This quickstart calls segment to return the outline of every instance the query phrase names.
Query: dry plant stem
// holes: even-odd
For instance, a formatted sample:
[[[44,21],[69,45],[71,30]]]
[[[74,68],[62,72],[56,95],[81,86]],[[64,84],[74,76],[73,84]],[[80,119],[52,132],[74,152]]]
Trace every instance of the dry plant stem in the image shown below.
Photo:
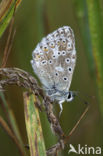
[[[10,44],[11,39],[13,42],[13,40],[15,33],[14,33],[12,37],[12,32],[14,21],[14,17],[13,17],[10,24],[9,33],[6,44],[4,51],[4,54],[1,67],[4,68],[6,65],[8,57],[10,53],[12,47],[12,43]]]
[[[69,140],[70,136],[71,136],[78,126],[80,122],[83,118],[87,112],[89,108],[89,106],[87,106],[87,107],[80,117],[79,119],[73,128],[70,132],[68,136],[65,138],[65,143],[64,141],[65,145]]]
[[[9,36],[8,34],[6,45],[4,50],[4,54],[1,67],[4,68],[6,65],[8,58],[9,55],[12,47],[12,44],[15,34],[16,31],[13,32],[13,36],[12,34],[14,22],[15,13],[16,5],[15,6],[13,16],[11,20],[11,21],[9,29]],[[10,44],[10,42],[11,42],[11,43]]]
[[[51,127],[54,133],[60,137],[61,139],[65,138],[64,132],[63,132],[58,120],[54,114],[53,111],[53,103],[52,105],[48,98],[47,96],[44,101],[44,107],[45,105],[46,112],[48,119],[51,124]]]
[[[20,144],[19,143],[18,139],[17,138],[13,133],[6,123],[0,115],[0,126],[2,126],[2,127],[12,139],[13,141],[17,146],[21,156],[24,156],[24,152],[23,152]]]
[[[59,138],[63,139],[64,138],[64,134],[58,120],[54,114],[53,112],[53,108],[51,102],[51,100],[45,95],[43,90],[38,86],[37,82],[33,76],[32,76],[28,73],[20,69],[16,68],[1,68],[0,71],[0,75],[1,75],[7,78],[8,79],[1,80],[0,83],[0,90],[3,90],[6,85],[16,85],[22,87],[23,87],[30,90],[31,92],[37,96],[41,96],[43,98],[45,109],[48,119],[55,134],[59,136]]]
[[[69,141],[69,139],[78,126],[80,122],[83,118],[87,112],[89,108],[89,106],[87,106],[87,107],[80,117],[79,119],[73,128],[70,132],[68,136],[63,139],[62,139],[56,144],[49,149],[47,151],[47,156],[51,155],[55,156],[53,155],[55,154],[60,150],[64,148],[64,145],[68,143]]]
[[[9,29],[9,33],[7,39],[5,47],[4,52],[2,63],[1,67],[4,68],[6,66],[8,58],[9,55],[12,47],[12,44],[15,34],[16,31],[13,32],[13,36],[12,33],[14,21],[15,10],[14,8],[14,13],[10,23]],[[9,126],[12,130],[12,126],[10,122],[9,115],[7,111],[7,110],[1,102],[1,105],[7,117]]]

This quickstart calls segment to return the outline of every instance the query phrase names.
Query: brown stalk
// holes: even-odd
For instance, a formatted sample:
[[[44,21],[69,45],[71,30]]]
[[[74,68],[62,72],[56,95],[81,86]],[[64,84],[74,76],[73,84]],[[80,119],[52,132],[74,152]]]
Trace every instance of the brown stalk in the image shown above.
[[[1,67],[4,68],[6,65],[8,58],[9,55],[12,47],[12,43],[15,35],[15,31],[12,36],[12,32],[14,21],[14,15],[11,20],[9,31],[9,33],[6,44],[4,51],[4,53]],[[11,43],[10,44],[10,42],[11,42]]]

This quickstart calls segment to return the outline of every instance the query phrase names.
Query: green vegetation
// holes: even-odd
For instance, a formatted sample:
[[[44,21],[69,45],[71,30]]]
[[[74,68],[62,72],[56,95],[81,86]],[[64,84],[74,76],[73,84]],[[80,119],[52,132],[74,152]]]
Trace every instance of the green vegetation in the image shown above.
[[[0,61],[2,61],[4,56],[3,51],[5,48],[4,42],[6,42],[10,32],[8,28],[10,27],[10,22],[14,17],[14,24],[13,26],[16,30],[16,34],[13,42],[7,45],[11,46],[12,43],[12,49],[8,59],[7,66],[12,67],[17,67],[25,70],[34,74],[31,67],[30,63],[32,52],[36,45],[42,38],[44,36],[61,26],[68,25],[72,27],[74,31],[76,41],[77,57],[77,61],[76,68],[74,72],[72,84],[70,89],[80,91],[80,99],[83,95],[83,101],[86,101],[90,103],[90,109],[88,113],[78,128],[70,139],[70,143],[76,146],[79,143],[83,145],[101,146],[103,143],[102,137],[103,115],[103,54],[102,50],[103,42],[103,0],[63,0],[47,1],[42,0],[22,1],[22,5],[15,11],[18,6],[21,2],[20,0],[2,0],[0,4]],[[22,90],[15,87],[8,86],[5,92],[1,93],[0,91],[0,125],[4,128],[7,133],[12,139],[14,141],[15,145],[11,142],[9,137],[4,133],[0,127],[0,138],[1,153],[3,156],[7,155],[13,155],[18,156],[18,152],[16,150],[16,146],[19,151],[21,155],[30,155],[35,156],[35,154],[38,150],[40,156],[45,154],[45,149],[47,149],[53,145],[57,142],[57,138],[51,133],[50,125],[44,112],[40,113],[34,104],[36,100],[33,95],[29,96],[24,95],[24,103],[23,101]],[[73,127],[78,120],[81,114],[84,110],[84,103],[76,97],[75,100],[68,104],[68,103],[63,104],[63,112],[59,120],[65,134],[67,134]],[[70,146],[66,146],[64,150],[61,154],[63,156],[67,156],[67,154]],[[54,111],[58,117],[59,108],[58,105],[54,105]],[[23,147],[26,143],[30,145],[30,151]],[[37,146],[36,148],[34,140],[37,141]],[[24,118],[24,111],[25,113],[25,121]],[[6,150],[3,149],[4,145]],[[95,98],[91,98],[93,95]],[[45,139],[45,145],[43,144]],[[14,146],[14,152],[12,146]]]

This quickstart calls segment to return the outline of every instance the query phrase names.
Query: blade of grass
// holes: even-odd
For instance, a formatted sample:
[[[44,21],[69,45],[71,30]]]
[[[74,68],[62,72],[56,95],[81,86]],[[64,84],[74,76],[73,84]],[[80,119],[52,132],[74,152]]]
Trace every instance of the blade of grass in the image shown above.
[[[98,0],[90,0],[92,1],[87,0],[88,15],[89,24],[91,37],[93,53],[95,63],[96,67],[96,77],[98,86],[98,90],[100,101],[100,107],[101,113],[103,116],[103,47],[102,49],[103,43],[103,18],[102,14],[103,10],[101,10],[100,1],[100,0],[96,1]]]
[[[21,156],[25,156],[23,149],[22,149],[20,144],[19,143],[18,139],[17,138],[13,133],[7,124],[1,116],[0,117],[0,125],[10,137],[14,142],[16,144],[21,155]]]
[[[44,4],[44,0],[36,0],[36,20],[38,27],[37,29],[38,33],[38,40],[39,40],[43,37],[45,28],[44,27],[43,14]]]
[[[18,127],[13,113],[11,109],[6,101],[4,94],[1,92],[0,91],[0,96],[3,103],[1,103],[1,105],[3,108],[7,118],[9,125],[9,126],[11,129],[12,133],[14,133],[18,140],[20,145],[21,145],[22,151],[24,151],[25,154],[25,150],[22,140]]]
[[[24,103],[25,119],[27,132],[29,143],[31,156],[37,156],[35,155],[42,156],[46,156],[46,152],[45,147],[43,136],[41,125],[38,109],[39,108],[36,108],[34,104],[37,102],[36,99],[37,98],[33,95],[29,96],[26,92],[24,95]]]
[[[1,37],[3,33],[6,29],[9,23],[13,16],[15,10],[19,5],[21,2],[21,0],[2,0],[2,2],[0,4],[0,37]]]
[[[75,0],[73,1],[74,3],[76,14],[77,19],[78,17],[78,23],[80,28],[80,32],[82,37],[85,48],[85,50],[88,60],[88,64],[90,72],[90,74],[94,75],[95,71],[95,67],[93,55],[92,51],[92,47],[90,33],[88,21],[88,11],[86,5],[86,1],[84,0]]]

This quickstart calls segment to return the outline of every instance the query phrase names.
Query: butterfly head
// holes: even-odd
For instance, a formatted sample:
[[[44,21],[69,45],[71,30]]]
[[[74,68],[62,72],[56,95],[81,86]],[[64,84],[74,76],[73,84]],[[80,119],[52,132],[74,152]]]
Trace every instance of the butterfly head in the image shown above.
[[[71,91],[69,91],[67,95],[66,100],[68,102],[72,101],[77,94],[77,92]]]

